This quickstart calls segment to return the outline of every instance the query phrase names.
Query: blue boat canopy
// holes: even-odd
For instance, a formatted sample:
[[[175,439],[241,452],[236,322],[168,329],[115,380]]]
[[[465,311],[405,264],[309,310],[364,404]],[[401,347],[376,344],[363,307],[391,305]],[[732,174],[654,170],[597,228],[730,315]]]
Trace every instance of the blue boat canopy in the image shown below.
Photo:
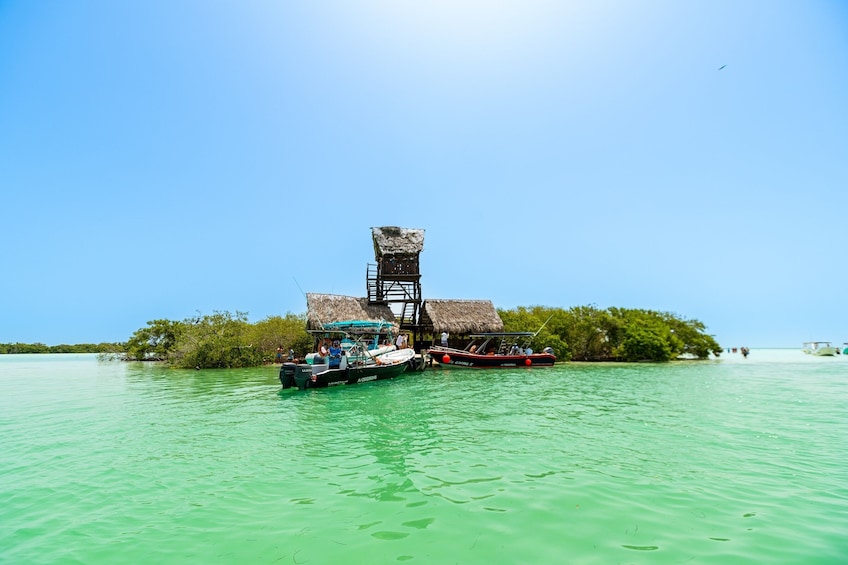
[[[391,328],[393,324],[383,320],[376,321],[372,320],[347,320],[345,321],[330,322],[322,324],[324,330],[331,331],[352,331],[357,333],[379,331]]]

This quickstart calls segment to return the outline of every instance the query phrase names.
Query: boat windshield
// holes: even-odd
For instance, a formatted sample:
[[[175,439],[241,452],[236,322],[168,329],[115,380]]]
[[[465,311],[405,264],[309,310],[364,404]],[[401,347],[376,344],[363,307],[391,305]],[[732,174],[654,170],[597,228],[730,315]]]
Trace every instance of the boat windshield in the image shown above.
[[[321,341],[326,338],[339,340],[341,348],[348,352],[354,349],[361,350],[372,350],[391,345],[394,341],[394,325],[383,320],[347,320],[345,321],[331,322],[322,324],[322,329],[308,331],[314,337],[316,351]]]

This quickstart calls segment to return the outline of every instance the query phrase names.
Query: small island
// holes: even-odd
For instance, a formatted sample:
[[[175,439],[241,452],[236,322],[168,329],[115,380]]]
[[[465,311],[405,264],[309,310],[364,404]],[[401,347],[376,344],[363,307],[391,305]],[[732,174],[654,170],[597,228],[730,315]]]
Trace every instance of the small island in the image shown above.
[[[0,353],[92,352],[128,361],[157,361],[179,368],[238,368],[279,362],[288,357],[302,358],[312,351],[315,343],[308,330],[318,330],[325,323],[354,319],[385,320],[397,325],[402,333],[410,338],[409,345],[420,353],[433,344],[436,337],[447,332],[458,346],[473,333],[497,331],[536,333],[529,345],[535,350],[552,349],[558,361],[665,362],[681,359],[707,359],[710,355],[719,356],[723,350],[699,320],[690,320],[675,314],[647,309],[617,308],[602,309],[592,305],[568,307],[524,306],[509,310],[496,309],[490,300],[424,299],[421,292],[419,258],[423,248],[424,230],[390,226],[371,229],[376,263],[367,265],[366,278],[367,297],[354,297],[307,293],[308,313],[271,316],[251,324],[246,312],[217,311],[205,315],[200,313],[180,321],[157,319],[136,331],[125,343],[78,346],[59,346],[55,349],[44,345],[0,344]]]

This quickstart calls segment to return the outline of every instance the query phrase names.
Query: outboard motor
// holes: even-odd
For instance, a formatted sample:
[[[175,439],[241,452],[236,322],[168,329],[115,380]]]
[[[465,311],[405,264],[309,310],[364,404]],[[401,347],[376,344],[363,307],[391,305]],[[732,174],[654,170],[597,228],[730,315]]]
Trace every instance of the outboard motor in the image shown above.
[[[295,386],[295,376],[297,369],[297,364],[290,362],[286,362],[281,365],[279,376],[283,389],[287,389]]]

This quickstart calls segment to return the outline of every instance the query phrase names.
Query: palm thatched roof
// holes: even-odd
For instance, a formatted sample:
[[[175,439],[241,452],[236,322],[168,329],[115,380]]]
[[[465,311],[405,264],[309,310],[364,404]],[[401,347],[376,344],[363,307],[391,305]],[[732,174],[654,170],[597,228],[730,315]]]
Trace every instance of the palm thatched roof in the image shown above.
[[[435,333],[447,332],[453,334],[466,334],[503,331],[504,325],[492,302],[488,300],[453,300],[427,299],[424,303],[422,313],[422,325],[431,329]]]
[[[379,258],[384,255],[418,255],[423,249],[424,233],[424,229],[415,229],[388,226],[384,227],[372,227],[372,234],[375,252],[375,257]]]
[[[392,324],[394,333],[399,329],[393,313],[388,305],[369,305],[367,298],[361,298],[338,295],[307,293],[307,330],[322,330],[322,324],[326,323],[352,320],[385,321]]]

